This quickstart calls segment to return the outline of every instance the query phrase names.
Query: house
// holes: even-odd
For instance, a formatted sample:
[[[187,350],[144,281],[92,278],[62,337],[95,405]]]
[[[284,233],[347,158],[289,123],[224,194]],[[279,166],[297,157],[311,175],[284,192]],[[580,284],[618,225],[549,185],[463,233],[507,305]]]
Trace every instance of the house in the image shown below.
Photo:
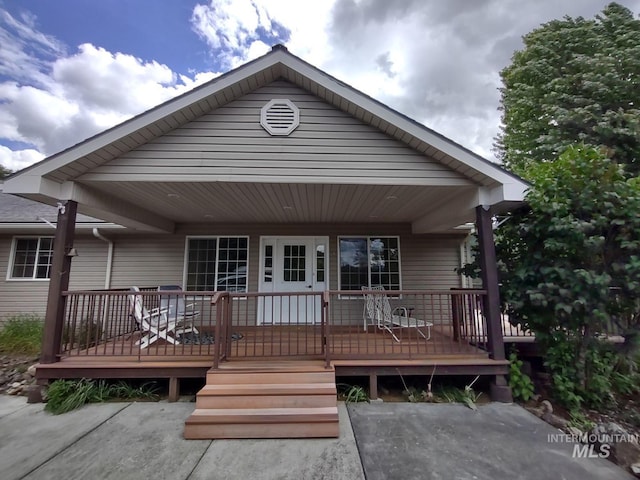
[[[377,396],[376,376],[404,374],[466,374],[491,375],[494,399],[511,399],[504,377],[508,370],[502,337],[491,216],[521,204],[527,186],[521,179],[308,64],[277,45],[269,53],[199,87],[9,177],[3,192],[57,207],[55,242],[51,243],[52,229],[33,230],[33,241],[20,241],[21,235],[1,236],[6,283],[42,293],[48,283],[44,349],[37,375],[42,383],[54,378],[99,377],[168,377],[174,397],[181,377],[205,377],[216,385],[242,374],[223,375],[235,367],[271,378],[264,369],[301,362],[322,362],[332,375],[367,375],[371,380],[371,396]],[[130,314],[130,286],[145,287],[139,295],[150,309],[163,299],[157,285],[184,285],[186,298],[199,312],[195,337],[156,342],[143,349]],[[400,328],[397,338],[363,320],[363,290],[381,284],[391,306],[408,304],[407,316],[432,323],[429,339],[417,328]],[[477,224],[483,271],[483,290],[466,290],[455,270],[460,264],[469,221]],[[97,235],[83,227],[88,216],[102,220]],[[256,426],[245,428],[240,436],[255,435]],[[473,330],[482,321],[482,333]]]
[[[0,281],[2,285],[0,289],[0,327],[12,316],[20,314],[35,314],[44,318],[46,308],[53,242],[57,219],[57,208],[25,198],[3,193],[3,185],[0,180]],[[71,277],[70,289],[84,288],[99,289],[110,288],[111,282],[108,266],[109,251],[114,247],[106,237],[117,231],[123,231],[124,227],[84,215],[78,214],[76,224],[76,249],[83,252],[74,262],[74,271]],[[39,258],[39,262],[22,263],[16,260],[17,252],[30,250]]]

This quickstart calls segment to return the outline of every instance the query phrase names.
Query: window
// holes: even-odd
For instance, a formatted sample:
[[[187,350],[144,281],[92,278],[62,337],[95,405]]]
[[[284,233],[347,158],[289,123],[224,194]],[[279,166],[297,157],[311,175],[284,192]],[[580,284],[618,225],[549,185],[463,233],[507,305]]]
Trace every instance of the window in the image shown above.
[[[14,238],[12,265],[10,271],[11,274],[10,279],[49,279],[53,254],[53,237],[30,237],[28,238]]]
[[[248,237],[194,237],[187,239],[186,284],[187,290],[196,291],[218,291],[247,292],[248,242]]]
[[[339,238],[340,277],[340,290],[359,290],[364,286],[368,287],[381,285],[387,290],[400,290],[400,272],[399,241],[398,237],[365,237],[361,238]]]
[[[306,274],[306,245],[284,245],[284,282],[304,282]]]

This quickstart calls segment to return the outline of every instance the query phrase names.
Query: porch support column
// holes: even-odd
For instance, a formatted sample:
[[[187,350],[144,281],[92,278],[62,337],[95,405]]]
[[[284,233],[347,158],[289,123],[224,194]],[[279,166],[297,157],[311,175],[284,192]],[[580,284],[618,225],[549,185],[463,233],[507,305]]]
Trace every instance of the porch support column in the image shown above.
[[[72,256],[68,256],[73,247],[77,208],[77,201],[65,201],[58,204],[57,226],[54,241],[54,247],[50,277],[47,305],[44,328],[41,358],[41,363],[55,363],[58,359],[64,321],[64,309],[65,299],[61,294],[68,289]]]
[[[480,257],[481,275],[484,289],[487,293],[484,300],[484,309],[486,320],[487,345],[491,356],[494,360],[506,360],[501,321],[497,261],[493,233],[490,206],[479,205],[476,209],[476,219]],[[503,376],[497,376],[491,386],[491,395],[493,400],[507,402],[512,402],[511,391]]]

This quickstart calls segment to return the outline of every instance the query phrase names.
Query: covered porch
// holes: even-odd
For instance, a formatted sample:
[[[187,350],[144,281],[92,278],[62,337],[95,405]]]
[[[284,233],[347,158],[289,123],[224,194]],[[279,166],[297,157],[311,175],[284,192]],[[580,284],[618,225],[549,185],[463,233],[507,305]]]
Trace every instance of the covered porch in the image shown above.
[[[276,46],[270,53],[52,157],[7,180],[3,190],[58,207],[41,363],[36,373],[42,382],[55,378],[99,377],[170,378],[172,395],[178,395],[178,378],[205,376],[214,384],[237,365],[278,365],[280,381],[287,381],[287,363],[311,361],[338,375],[367,375],[371,380],[371,395],[375,397],[378,374],[491,375],[494,399],[512,399],[504,376],[507,372],[491,216],[521,204],[527,185],[509,172],[341,82]],[[105,290],[69,288],[75,266],[84,261],[74,242],[77,211],[126,228],[111,237],[93,234],[110,245],[106,263]],[[187,329],[155,341],[131,316],[128,288],[134,285],[151,287],[137,294],[148,310],[162,304],[163,295],[185,295],[198,312]],[[382,285],[387,291],[390,309],[405,305],[404,314],[388,330],[363,317],[364,291]],[[462,264],[461,246],[475,223],[483,289],[470,291],[454,270]],[[186,292],[162,294],[155,285],[179,284]],[[259,380],[263,372],[254,366],[248,377]]]

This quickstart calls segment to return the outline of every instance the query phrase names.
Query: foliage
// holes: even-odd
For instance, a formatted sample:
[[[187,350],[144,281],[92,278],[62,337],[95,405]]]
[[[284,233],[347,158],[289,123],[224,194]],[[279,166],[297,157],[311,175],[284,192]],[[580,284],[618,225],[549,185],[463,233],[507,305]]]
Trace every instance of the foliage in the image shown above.
[[[53,414],[61,414],[78,408],[88,403],[99,403],[117,399],[122,400],[144,399],[155,400],[159,397],[155,392],[155,387],[149,383],[136,387],[122,381],[114,384],[110,384],[103,380],[97,381],[82,379],[79,380],[57,380],[50,385],[47,392],[47,403],[44,409]]]
[[[519,360],[516,353],[512,352],[509,357],[510,364],[509,381],[509,385],[511,388],[514,399],[520,399],[526,402],[533,396],[534,390],[534,386],[530,377],[522,372],[523,361]]]
[[[12,354],[37,355],[40,351],[42,342],[43,328],[43,320],[38,316],[34,314],[21,314],[9,318],[0,332],[0,352]]]
[[[570,413],[569,425],[578,429],[583,432],[590,432],[594,428],[596,424],[592,421],[588,419],[585,415],[579,412],[575,411]]]
[[[612,2],[594,19],[564,17],[545,24],[524,36],[524,48],[514,54],[511,64],[501,72],[503,86],[501,93],[503,129],[496,142],[497,152],[506,166],[527,179],[534,178],[528,167],[541,161],[553,161],[570,146],[579,142],[599,147],[604,145],[607,157],[627,166],[629,174],[636,175],[640,172],[640,23],[627,8]]]
[[[0,166],[0,180],[2,180],[8,176],[13,173],[13,171],[1,165]]]
[[[102,335],[103,329],[102,323],[93,320],[83,319],[73,329],[69,324],[65,324],[62,337],[63,345],[66,345],[68,349],[74,348],[78,348],[82,349],[95,346]]]
[[[482,392],[476,392],[473,390],[473,386],[479,377],[477,376],[472,382],[464,387],[464,389],[444,386],[439,388],[436,393],[437,398],[442,399],[446,402],[451,403],[462,403],[464,404],[473,410],[477,410],[476,404],[482,396]]]
[[[496,233],[496,246],[502,287],[501,294],[512,320],[534,331],[543,349],[559,400],[573,408],[585,402],[591,405],[602,404],[611,386],[611,373],[617,360],[613,354],[603,350],[601,337],[616,324],[627,338],[635,338],[640,325],[640,215],[640,178],[626,179],[624,169],[595,148],[579,146],[570,148],[554,162],[536,164],[529,167],[534,184],[527,195],[528,206],[512,214]]]
[[[340,395],[346,403],[354,403],[369,402],[369,398],[367,392],[363,387],[354,385],[343,384],[339,384],[338,387],[340,391]]]

